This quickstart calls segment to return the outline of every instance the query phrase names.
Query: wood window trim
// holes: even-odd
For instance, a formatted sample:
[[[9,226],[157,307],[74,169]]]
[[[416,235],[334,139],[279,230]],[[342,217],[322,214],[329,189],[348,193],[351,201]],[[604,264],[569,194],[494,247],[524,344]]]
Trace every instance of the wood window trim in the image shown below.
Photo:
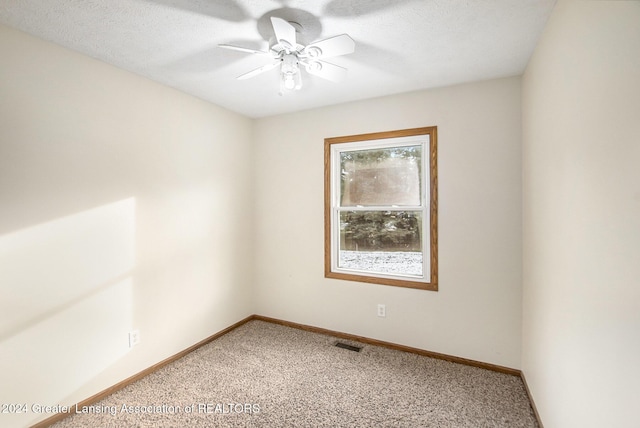
[[[438,291],[438,264],[437,205],[437,126],[418,128],[327,138],[324,141],[324,226],[325,277],[328,278],[404,287],[434,291]],[[429,164],[429,206],[430,216],[429,220],[430,278],[429,282],[390,278],[338,272],[332,271],[332,244],[331,237],[333,232],[331,223],[332,197],[331,187],[332,183],[331,153],[332,145],[336,144],[404,137],[416,136],[419,135],[429,135],[429,151],[426,157]]]

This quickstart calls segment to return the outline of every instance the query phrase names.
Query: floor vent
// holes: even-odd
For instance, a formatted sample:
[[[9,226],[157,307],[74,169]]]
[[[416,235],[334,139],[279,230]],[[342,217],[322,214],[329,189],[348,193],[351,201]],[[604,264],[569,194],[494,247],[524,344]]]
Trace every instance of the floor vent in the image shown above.
[[[338,342],[334,345],[337,347],[349,350],[356,352],[361,352],[359,351],[363,348],[361,347],[355,346],[340,342]]]

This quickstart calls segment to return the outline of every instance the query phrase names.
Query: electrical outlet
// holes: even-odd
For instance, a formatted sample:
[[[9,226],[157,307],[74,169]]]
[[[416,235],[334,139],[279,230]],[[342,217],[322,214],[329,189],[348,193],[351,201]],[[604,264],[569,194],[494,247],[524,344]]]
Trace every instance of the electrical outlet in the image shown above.
[[[383,304],[378,304],[377,309],[377,316],[380,317],[386,317],[386,306]]]
[[[136,329],[129,332],[129,348],[132,348],[140,343],[140,334],[139,330]]]

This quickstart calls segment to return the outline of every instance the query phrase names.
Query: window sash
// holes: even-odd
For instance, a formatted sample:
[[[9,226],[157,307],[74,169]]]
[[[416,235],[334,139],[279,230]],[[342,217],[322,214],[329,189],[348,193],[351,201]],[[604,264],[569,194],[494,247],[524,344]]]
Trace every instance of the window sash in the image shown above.
[[[427,162],[431,143],[429,135],[417,135],[417,136],[383,139],[375,141],[368,140],[331,146],[331,172],[332,176],[331,185],[331,270],[336,273],[355,274],[391,279],[402,279],[422,281],[429,281],[431,268],[430,245],[430,212],[428,204],[430,200],[430,169]],[[420,212],[422,218],[421,231],[422,275],[416,275],[397,273],[393,274],[371,270],[364,270],[340,267],[340,213],[346,211],[377,212],[393,211],[397,212],[414,211]],[[421,146],[420,205],[341,206],[341,169],[341,156],[342,152],[393,148],[408,146]]]
[[[338,209],[335,214],[336,222],[335,233],[334,238],[335,242],[333,263],[336,272],[357,272],[361,274],[378,275],[383,275],[383,277],[401,277],[416,280],[420,280],[425,279],[427,271],[429,273],[429,257],[426,257],[425,251],[425,247],[428,235],[424,230],[425,226],[424,211],[420,209],[414,210],[400,210],[394,211],[386,210],[364,210],[356,211],[344,209]],[[357,250],[348,250],[342,247],[342,223],[341,212],[385,213],[400,212],[405,213],[416,214],[420,217],[418,229],[420,234],[419,251],[384,251],[380,253],[389,253],[397,255],[401,253],[407,258],[411,258],[409,254],[419,252],[421,256],[420,269],[420,273],[401,272],[396,269],[392,272],[388,266],[386,269],[360,269],[353,267],[349,267],[341,266],[343,252],[345,254],[353,252],[361,254],[369,254],[369,259],[383,256],[375,256],[376,251],[366,249],[361,251]],[[390,254],[384,258],[394,258]]]

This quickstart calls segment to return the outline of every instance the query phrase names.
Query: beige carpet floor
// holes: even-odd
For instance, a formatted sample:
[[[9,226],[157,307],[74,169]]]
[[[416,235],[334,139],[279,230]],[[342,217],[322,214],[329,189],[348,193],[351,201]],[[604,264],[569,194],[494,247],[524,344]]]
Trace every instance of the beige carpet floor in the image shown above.
[[[253,320],[181,359],[126,387],[87,409],[87,413],[70,416],[52,426],[57,428],[70,427],[444,427],[538,427],[522,382],[518,377],[370,345],[365,345],[261,321]],[[337,341],[363,346],[360,353],[334,346]]]

